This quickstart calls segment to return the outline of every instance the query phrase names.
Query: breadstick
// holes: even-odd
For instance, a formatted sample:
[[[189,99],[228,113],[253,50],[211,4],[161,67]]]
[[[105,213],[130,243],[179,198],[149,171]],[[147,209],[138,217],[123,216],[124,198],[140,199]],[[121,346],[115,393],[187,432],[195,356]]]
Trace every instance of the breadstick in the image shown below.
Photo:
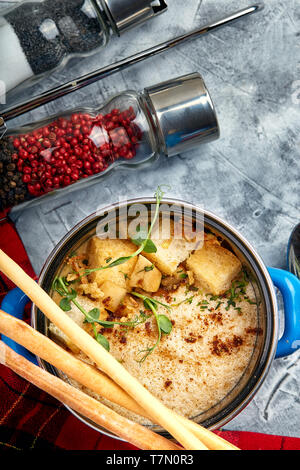
[[[71,354],[66,351],[48,338],[32,328],[27,324],[0,310],[0,332],[23,346],[39,357],[43,359],[62,371],[75,380],[103,397],[135,413],[150,419],[143,409],[122,389],[108,377],[93,367],[77,359]],[[220,437],[191,421],[181,416],[177,415],[178,419],[190,429],[209,449],[220,450],[237,450],[237,448]]]
[[[195,422],[177,414],[176,415],[178,420],[190,430],[197,437],[211,450],[241,450],[229,442],[200,425]]]
[[[136,379],[108,352],[66,314],[59,307],[39,285],[31,278],[10,258],[0,249],[0,268],[6,276],[20,288],[40,309],[49,319],[69,337],[74,344],[96,363],[96,365],[108,375],[126,391],[134,399],[142,406],[149,415],[153,421],[158,423],[164,428],[187,450],[207,450],[207,447],[189,430],[181,423],[173,412],[166,407],[156,398]]]
[[[13,351],[0,340],[0,362],[10,368],[19,375],[46,392],[69,406],[76,411],[136,446],[137,447],[144,450],[179,450],[178,446],[159,435],[127,419],[122,417],[112,410],[81,391],[33,364]]]
[[[119,405],[124,406],[124,397],[126,400],[126,408],[134,412],[142,415],[146,415],[145,411],[141,407],[107,376],[100,371],[78,359],[51,340],[34,329],[24,322],[15,318],[8,314],[0,310],[0,333],[12,339],[17,343],[23,346],[37,356],[43,359],[86,387],[89,388],[103,397]]]

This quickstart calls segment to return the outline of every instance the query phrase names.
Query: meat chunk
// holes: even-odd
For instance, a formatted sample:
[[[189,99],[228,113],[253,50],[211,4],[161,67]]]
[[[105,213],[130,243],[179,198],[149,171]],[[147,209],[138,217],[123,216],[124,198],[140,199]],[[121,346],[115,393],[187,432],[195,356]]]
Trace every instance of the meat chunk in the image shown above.
[[[150,261],[155,264],[158,269],[164,274],[171,275],[175,272],[179,264],[185,260],[186,260],[190,253],[197,247],[199,240],[192,242],[184,238],[183,236],[174,238],[174,224],[171,220],[171,231],[170,227],[166,227],[161,226],[159,231],[159,226],[156,227],[152,234],[151,238],[158,250],[154,253],[147,253],[143,252],[143,255]]]
[[[160,271],[155,267],[153,263],[140,254],[139,256],[133,272],[130,279],[129,284],[131,288],[138,287],[142,289],[147,292],[151,292],[152,293],[157,292],[160,286],[162,276]]]
[[[113,239],[101,239],[97,237],[93,237],[89,242],[88,247],[88,253],[89,269],[97,268],[102,266],[106,266],[113,261],[121,257],[125,257],[129,256],[135,252],[137,248],[134,244],[127,240]],[[117,285],[126,289],[127,287],[128,281],[136,264],[137,258],[135,257],[120,265],[107,269],[94,272],[89,276],[91,281],[97,283],[100,288],[104,281],[110,281]]]
[[[114,283],[110,281],[104,281],[101,285],[101,290],[103,293],[102,303],[105,308],[111,312],[115,312],[118,308],[120,304],[121,304],[127,293],[126,288],[119,286]]]
[[[229,289],[234,278],[236,278],[240,272],[242,267],[241,263],[237,257],[230,251],[214,243],[205,243],[203,248],[195,251],[195,253],[190,256],[186,263],[188,267],[194,274],[195,279],[205,291],[214,295],[221,295]]]

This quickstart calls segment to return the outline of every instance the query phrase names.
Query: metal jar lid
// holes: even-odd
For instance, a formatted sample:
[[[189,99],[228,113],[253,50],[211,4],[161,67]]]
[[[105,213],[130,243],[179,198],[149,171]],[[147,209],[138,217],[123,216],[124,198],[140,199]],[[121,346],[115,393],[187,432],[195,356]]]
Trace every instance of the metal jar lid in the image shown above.
[[[151,18],[166,11],[168,7],[164,0],[159,0],[159,4],[153,0],[96,0],[104,9],[108,17],[113,28],[119,35],[125,31],[137,25],[142,23]]]
[[[161,148],[167,156],[172,156],[192,149],[196,147],[201,143],[208,142],[219,138],[220,132],[217,118],[214,106],[208,91],[202,78],[199,73],[193,73],[171,80],[156,85],[145,89],[145,95],[146,101],[159,132],[159,139]]]

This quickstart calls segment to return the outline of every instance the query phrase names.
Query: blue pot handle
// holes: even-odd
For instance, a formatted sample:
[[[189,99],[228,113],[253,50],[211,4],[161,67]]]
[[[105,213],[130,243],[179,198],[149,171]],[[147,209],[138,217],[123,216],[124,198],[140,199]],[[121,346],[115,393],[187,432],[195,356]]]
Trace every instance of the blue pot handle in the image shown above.
[[[4,298],[1,305],[1,309],[7,313],[19,319],[23,319],[24,310],[26,305],[30,300],[19,288],[15,288],[8,293]],[[32,362],[38,366],[38,363],[36,357],[22,346],[6,336],[2,335],[1,340],[8,346],[16,352]]]
[[[293,353],[300,348],[300,280],[293,274],[287,271],[275,268],[269,268],[268,270],[274,284],[280,291],[282,295],[284,304],[284,308],[285,326],[283,335],[279,341],[276,353],[276,358],[279,358],[287,356]]]

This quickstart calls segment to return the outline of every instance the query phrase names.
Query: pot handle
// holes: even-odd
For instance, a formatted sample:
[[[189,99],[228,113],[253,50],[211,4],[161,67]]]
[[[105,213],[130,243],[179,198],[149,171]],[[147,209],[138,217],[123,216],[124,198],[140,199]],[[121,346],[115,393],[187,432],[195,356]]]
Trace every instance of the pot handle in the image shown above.
[[[281,269],[273,268],[268,268],[269,273],[274,284],[280,291],[282,295],[284,304],[284,317],[285,319],[284,332],[278,343],[276,354],[276,358],[279,358],[287,356],[293,353],[300,348],[300,281],[296,276],[289,272]]]
[[[26,305],[30,300],[19,288],[15,288],[9,292],[4,298],[1,305],[1,309],[7,313],[19,319],[23,320],[24,310]],[[36,365],[38,365],[38,363],[35,355],[34,355],[22,346],[6,336],[2,335],[1,339],[3,342],[17,353],[21,355],[25,358],[29,360]]]

